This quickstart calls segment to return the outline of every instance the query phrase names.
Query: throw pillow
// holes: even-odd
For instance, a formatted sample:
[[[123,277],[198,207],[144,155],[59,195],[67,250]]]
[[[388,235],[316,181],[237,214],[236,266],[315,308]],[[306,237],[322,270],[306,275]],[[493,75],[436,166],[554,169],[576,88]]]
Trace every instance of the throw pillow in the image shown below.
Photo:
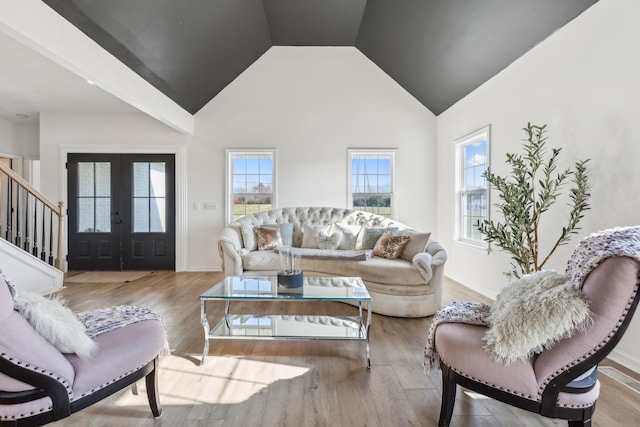
[[[364,227],[362,233],[363,233],[362,240],[359,247],[355,249],[364,250],[373,249],[376,243],[383,233],[387,231],[394,233],[397,233],[398,228],[368,227]]]
[[[383,233],[374,246],[373,251],[373,255],[386,258],[387,259],[394,259],[398,258],[410,239],[409,236],[391,234],[393,233],[388,231]]]
[[[255,231],[257,242],[257,249],[260,251],[271,250],[276,249],[274,248],[283,244],[282,238],[278,227],[263,227],[255,227]]]
[[[429,231],[425,233],[410,229],[405,229],[401,234],[410,237],[409,241],[402,252],[400,257],[407,260],[412,261],[416,254],[424,252],[431,234]]]
[[[509,284],[500,291],[492,307],[488,321],[490,327],[483,339],[485,348],[495,360],[508,364],[524,360],[551,347],[559,340],[569,337],[576,332],[588,329],[592,322],[590,310],[584,294],[572,284],[566,276],[552,271],[542,271],[526,275]]]
[[[362,227],[359,225],[352,225],[336,223],[335,226],[343,235],[342,240],[338,249],[343,250],[355,250],[357,242],[358,237],[360,234]]]
[[[329,233],[331,228],[331,224],[303,224],[303,236],[301,246],[303,248],[313,248],[318,249],[317,236],[320,232]]]
[[[278,224],[272,223],[274,224],[263,224],[262,227],[276,227],[280,229],[282,240],[282,246],[292,246],[293,236],[293,223],[284,223]]]
[[[257,250],[257,246],[256,235],[253,224],[241,224],[241,232],[243,240],[244,247],[249,251],[253,251]]]
[[[374,256],[383,257],[384,257],[385,252],[387,243],[391,234],[390,232],[384,232],[377,241],[373,248],[373,252],[372,252]]]
[[[327,249],[334,250],[338,248],[342,240],[343,236],[341,232],[332,232],[330,235],[324,232],[320,232],[317,236],[317,244],[320,249]]]
[[[66,305],[64,300],[58,297],[46,298],[39,294],[20,291],[16,297],[16,309],[21,313],[40,335],[57,348],[61,353],[75,353],[81,358],[91,358],[97,349],[97,344],[87,335],[83,324]]]

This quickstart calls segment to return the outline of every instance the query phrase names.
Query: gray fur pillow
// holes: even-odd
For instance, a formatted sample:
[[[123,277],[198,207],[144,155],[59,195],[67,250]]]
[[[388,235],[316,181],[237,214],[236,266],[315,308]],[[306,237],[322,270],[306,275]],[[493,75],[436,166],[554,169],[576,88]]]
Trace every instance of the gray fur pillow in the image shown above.
[[[551,347],[559,340],[570,337],[576,332],[588,329],[592,323],[591,314],[588,304],[581,290],[573,286],[567,277],[552,271],[542,271],[527,275],[511,283],[501,290],[492,306],[488,321],[491,329],[484,336],[484,348],[489,351],[494,359],[507,365],[526,359]]]

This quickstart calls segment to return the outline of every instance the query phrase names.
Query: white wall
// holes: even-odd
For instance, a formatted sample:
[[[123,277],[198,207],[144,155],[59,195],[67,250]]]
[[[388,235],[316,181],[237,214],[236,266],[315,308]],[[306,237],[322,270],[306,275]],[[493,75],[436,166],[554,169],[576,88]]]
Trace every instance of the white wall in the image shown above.
[[[431,231],[435,230],[435,120],[434,115],[356,49],[351,47],[273,47],[201,110],[196,114],[195,137],[200,145],[192,160],[196,168],[203,171],[208,168],[212,175],[208,183],[192,183],[209,187],[210,198],[222,207],[224,199],[224,149],[229,148],[275,148],[277,152],[277,203],[278,207],[301,206],[328,206],[345,207],[347,203],[347,148],[396,148],[396,202],[398,206],[397,219],[414,227]],[[223,226],[224,211],[220,210],[216,215],[217,226]]]
[[[637,125],[640,109],[638,98],[640,91],[640,28],[636,23],[640,13],[640,3],[636,0],[608,0],[599,2],[437,118],[438,166],[437,228],[439,238],[450,253],[445,272],[449,277],[493,298],[506,281],[502,273],[511,269],[508,257],[496,248],[490,254],[452,241],[454,226],[454,140],[487,124],[492,125],[491,170],[502,175],[508,172],[504,162],[506,152],[519,152],[524,134],[521,129],[529,121],[536,124],[548,124],[549,147],[563,147],[560,157],[565,167],[578,158],[590,158],[591,196],[592,209],[587,211],[579,232],[568,245],[560,248],[545,268],[564,271],[566,262],[578,239],[595,231],[616,226],[640,224],[640,169],[637,162],[640,157],[640,129]],[[640,334],[640,317],[639,313],[612,357],[640,373],[640,345],[634,338]],[[560,224],[565,222],[563,214],[553,213],[543,227],[543,239],[551,240],[559,231]]]
[[[354,48],[272,48],[197,114],[195,137],[185,136],[141,113],[119,114],[42,113],[40,127],[40,144],[42,192],[54,201],[66,199],[63,152],[119,152],[142,151],[157,152],[167,148],[184,147],[186,203],[178,208],[185,210],[185,271],[220,270],[221,263],[216,244],[217,236],[225,224],[224,205],[225,168],[224,154],[226,148],[277,148],[278,206],[347,206],[347,148],[396,148],[398,220],[420,229],[435,231],[435,116]],[[194,210],[193,205],[206,203],[217,203],[217,210]]]
[[[18,123],[0,118],[0,153],[7,154],[12,154],[16,156],[28,158],[37,157],[39,152],[39,132],[37,123]]]

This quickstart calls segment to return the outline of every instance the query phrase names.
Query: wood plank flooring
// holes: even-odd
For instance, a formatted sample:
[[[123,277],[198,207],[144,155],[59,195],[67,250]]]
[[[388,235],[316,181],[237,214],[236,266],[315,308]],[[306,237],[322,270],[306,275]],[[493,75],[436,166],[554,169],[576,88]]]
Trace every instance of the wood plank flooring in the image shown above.
[[[421,365],[430,318],[402,319],[373,314],[371,334],[372,369],[366,368],[364,343],[352,341],[328,341],[224,340],[212,341],[205,366],[199,363],[203,348],[204,334],[199,318],[199,295],[222,278],[222,273],[210,272],[183,273],[155,272],[140,279],[126,283],[68,283],[62,293],[75,312],[112,305],[127,304],[146,306],[162,314],[167,325],[172,354],[161,362],[159,378],[163,416],[154,421],[148,406],[143,381],[138,382],[139,393],[135,396],[129,388],[52,426],[182,427],[319,426],[369,427],[436,426],[440,408],[441,382],[439,371],[426,376]],[[459,389],[452,426],[564,426],[567,422],[543,418]],[[601,374],[602,387],[593,425],[601,427],[640,426],[640,394]],[[357,314],[357,308],[341,303],[318,303],[272,304],[258,303],[260,309],[290,313]],[[445,300],[463,299],[489,302],[487,299],[451,281],[446,282]],[[223,304],[209,304],[210,320],[223,314]],[[255,312],[256,305],[237,303],[231,311]],[[638,379],[638,375],[618,366],[620,370]]]

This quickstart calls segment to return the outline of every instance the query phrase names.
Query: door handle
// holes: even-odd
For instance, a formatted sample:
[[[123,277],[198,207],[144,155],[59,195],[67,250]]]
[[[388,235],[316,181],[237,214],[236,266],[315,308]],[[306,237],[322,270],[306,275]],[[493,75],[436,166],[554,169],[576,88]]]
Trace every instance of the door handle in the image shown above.
[[[121,224],[122,222],[122,220],[118,219],[117,219],[112,222],[115,224]]]

